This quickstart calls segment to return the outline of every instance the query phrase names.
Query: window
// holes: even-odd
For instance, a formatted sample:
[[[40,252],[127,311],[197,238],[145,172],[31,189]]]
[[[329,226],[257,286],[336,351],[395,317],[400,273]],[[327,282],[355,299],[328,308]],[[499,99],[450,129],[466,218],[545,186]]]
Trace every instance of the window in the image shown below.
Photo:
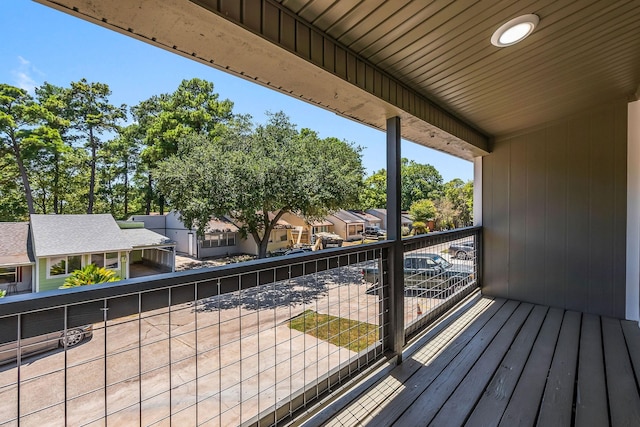
[[[118,269],[119,267],[119,262],[118,253],[116,252],[111,252],[109,253],[105,253],[105,268],[110,269]]]
[[[4,284],[5,283],[17,282],[17,268],[15,267],[0,267],[0,283]]]
[[[56,276],[69,275],[74,271],[82,268],[82,255],[70,255],[68,256],[64,256],[50,257],[48,260],[49,269],[48,270],[49,276]]]
[[[202,248],[212,248],[228,246],[235,246],[236,242],[236,233],[207,233],[201,238],[200,242]]]
[[[287,241],[287,234],[282,234],[280,237],[280,241],[282,242]]]
[[[107,253],[97,253],[91,254],[91,263],[99,267],[103,267],[109,269],[119,269],[119,252],[109,252]]]
[[[313,228],[314,230],[314,234],[322,232],[328,232],[328,226],[324,225],[326,226],[314,226]]]

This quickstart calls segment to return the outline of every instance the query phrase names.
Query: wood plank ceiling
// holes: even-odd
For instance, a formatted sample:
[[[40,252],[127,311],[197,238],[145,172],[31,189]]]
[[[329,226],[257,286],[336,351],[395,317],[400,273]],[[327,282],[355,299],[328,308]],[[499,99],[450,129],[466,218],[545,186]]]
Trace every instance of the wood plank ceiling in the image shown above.
[[[282,6],[328,35],[347,48],[415,90],[467,120],[490,135],[504,135],[569,115],[606,101],[635,96],[640,82],[640,2],[636,0],[514,0],[492,1],[454,0],[419,1],[401,0],[392,1],[374,0],[360,1],[328,0],[279,0]],[[540,24],[531,36],[515,46],[500,48],[490,45],[491,35],[496,28],[510,19],[528,13],[536,13],[540,18]]]

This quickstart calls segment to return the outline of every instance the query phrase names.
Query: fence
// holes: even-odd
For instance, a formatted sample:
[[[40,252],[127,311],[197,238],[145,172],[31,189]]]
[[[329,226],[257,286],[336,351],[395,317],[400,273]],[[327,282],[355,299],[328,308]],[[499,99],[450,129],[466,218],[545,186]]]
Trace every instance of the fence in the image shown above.
[[[0,425],[195,425],[212,426],[280,424],[306,409],[348,380],[385,357],[384,338],[395,328],[389,321],[389,284],[384,281],[386,260],[392,245],[390,241],[370,244],[138,279],[91,287],[11,297],[0,303],[0,359],[6,363],[0,367]],[[426,324],[437,308],[454,302],[478,282],[477,257],[473,258],[459,261],[474,271],[465,277],[444,270],[424,275],[409,271],[405,302],[407,334]],[[451,256],[443,252],[450,243],[471,236],[478,246],[479,228],[459,232],[439,233],[405,240],[405,261],[416,255],[435,254],[452,261]],[[384,279],[373,283],[364,280],[363,271],[375,272]]]

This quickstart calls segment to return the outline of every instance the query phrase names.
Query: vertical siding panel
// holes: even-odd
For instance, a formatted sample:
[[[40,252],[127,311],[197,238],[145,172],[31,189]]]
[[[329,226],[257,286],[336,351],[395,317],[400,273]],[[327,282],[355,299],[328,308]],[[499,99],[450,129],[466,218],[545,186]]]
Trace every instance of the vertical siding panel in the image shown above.
[[[517,143],[511,143],[509,177],[510,184],[509,189],[509,196],[508,215],[510,219],[509,224],[509,252],[508,265],[509,297],[524,301],[528,300],[526,285],[526,260],[527,254],[526,250],[527,198],[527,144],[521,142]]]
[[[527,199],[526,228],[526,280],[525,290],[527,294],[527,301],[544,301],[544,285],[543,281],[545,268],[545,229],[547,225],[545,220],[546,212],[546,199],[545,188],[547,167],[545,163],[545,133],[540,131],[529,135],[526,139],[527,149],[527,162],[526,166],[527,182],[526,195]],[[557,305],[554,299],[553,305]]]
[[[239,22],[241,18],[241,2],[236,1],[232,0],[219,0],[219,9],[220,13],[233,20]]]
[[[261,6],[262,4],[262,0],[244,0],[243,2],[242,11],[243,15],[242,20],[243,24],[254,31],[261,32],[262,28],[261,24],[262,10]]]
[[[323,38],[320,34],[315,31],[311,30],[311,61],[317,65],[322,66],[323,56],[324,56],[323,51]]]
[[[567,293],[567,244],[566,240],[567,232],[567,151],[566,147],[567,125],[563,124],[552,128],[546,132],[546,151],[545,155],[547,167],[546,172],[546,209],[545,248],[544,252],[546,269],[544,279],[545,300],[546,304],[564,307],[570,297]]]
[[[296,22],[293,17],[290,16],[285,13],[280,13],[280,44],[290,51],[294,52],[296,45]]]
[[[486,294],[491,295],[509,297],[510,292],[508,279],[509,255],[509,232],[510,218],[508,214],[509,200],[509,172],[510,164],[509,160],[511,148],[510,144],[498,144],[485,163],[489,167],[487,172],[490,176],[491,187],[488,193],[490,194],[491,214],[485,228],[485,247],[483,252],[487,259],[486,264],[487,268],[484,270],[487,274],[484,279],[484,289]]]
[[[346,79],[347,75],[346,52],[345,50],[338,46],[336,46],[335,51],[335,72],[340,78]]]
[[[334,43],[330,40],[325,38],[324,41],[324,68],[329,71],[333,73],[335,70],[335,47]]]
[[[280,16],[280,12],[278,8],[267,2],[264,3],[264,12],[262,25],[263,31],[264,36],[268,39],[274,42],[279,42],[279,31],[280,25],[279,20]]]
[[[567,132],[567,150],[571,153],[567,163],[567,275],[567,309],[581,311],[587,311],[587,302],[589,279],[588,273],[590,237],[589,226],[590,222],[588,181],[589,171],[589,151],[588,147],[589,135],[589,130],[585,123],[585,117],[568,121]]]
[[[357,79],[357,71],[356,63],[357,59],[356,58],[353,54],[349,53],[347,53],[347,80],[351,83],[355,84]]]
[[[615,236],[613,257],[614,263],[614,292],[613,317],[625,318],[626,312],[626,245],[627,231],[626,227],[627,213],[627,153],[628,135],[627,131],[628,113],[628,107],[626,102],[616,106],[615,129],[613,133],[615,137],[614,146],[614,180],[615,184],[614,191],[614,201],[615,205],[614,214],[614,236]],[[623,282],[625,286],[616,285]]]
[[[295,49],[298,54],[302,57],[307,60],[311,59],[310,35],[310,31],[307,26],[296,22],[296,44]]]
[[[613,112],[610,108],[593,114],[589,125],[592,137],[590,141],[591,161],[590,190],[591,196],[589,209],[591,214],[591,227],[589,231],[592,236],[589,269],[589,311],[612,316],[613,274],[613,257],[614,207],[614,181],[613,146],[614,116]]]

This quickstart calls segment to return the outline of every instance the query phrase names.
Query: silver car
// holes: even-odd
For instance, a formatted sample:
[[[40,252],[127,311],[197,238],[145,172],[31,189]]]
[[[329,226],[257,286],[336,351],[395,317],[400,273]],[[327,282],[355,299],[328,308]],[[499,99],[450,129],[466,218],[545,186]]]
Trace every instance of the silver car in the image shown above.
[[[80,327],[67,329],[66,337],[63,331],[54,332],[20,340],[21,358],[32,355],[55,349],[61,346],[67,348],[72,347],[80,343],[87,338],[92,337],[92,325],[87,325]],[[0,364],[5,364],[17,359],[18,342],[14,341],[0,345]]]

